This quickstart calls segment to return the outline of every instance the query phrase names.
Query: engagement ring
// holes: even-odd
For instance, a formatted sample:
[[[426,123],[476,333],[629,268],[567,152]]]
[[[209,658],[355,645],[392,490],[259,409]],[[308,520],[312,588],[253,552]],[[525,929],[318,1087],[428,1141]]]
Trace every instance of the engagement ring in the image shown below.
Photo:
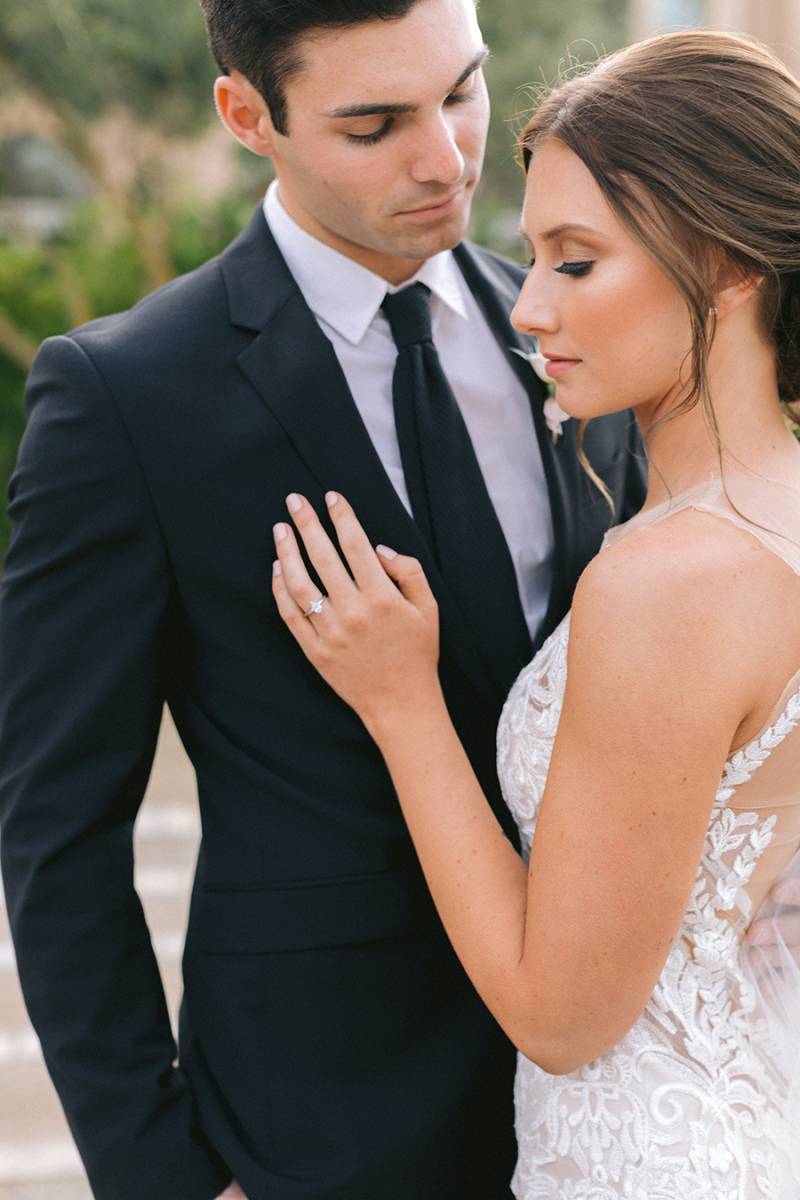
[[[316,600],[311,602],[308,610],[303,613],[304,617],[309,618],[313,615],[319,615],[322,611],[327,598],[326,596],[321,596]]]

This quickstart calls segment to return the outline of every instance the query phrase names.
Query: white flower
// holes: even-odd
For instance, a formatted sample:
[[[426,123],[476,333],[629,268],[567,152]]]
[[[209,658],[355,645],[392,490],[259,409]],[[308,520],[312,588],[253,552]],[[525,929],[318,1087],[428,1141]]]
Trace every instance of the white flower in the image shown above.
[[[539,379],[547,385],[548,398],[545,402],[543,410],[546,424],[551,433],[554,445],[563,431],[562,426],[571,417],[558,404],[555,398],[555,384],[547,373],[547,359],[539,352],[538,345],[534,340],[536,347],[534,351],[526,352],[516,347],[510,347],[511,351],[527,361]]]
[[[563,423],[570,419],[570,416],[561,409],[553,395],[545,402],[543,410],[547,426],[553,436],[554,443],[561,434]]]
[[[530,352],[526,352],[521,349],[515,347],[511,347],[512,352],[526,360],[540,380],[552,387],[553,383],[546,370],[547,359],[538,351],[538,344],[536,350]]]

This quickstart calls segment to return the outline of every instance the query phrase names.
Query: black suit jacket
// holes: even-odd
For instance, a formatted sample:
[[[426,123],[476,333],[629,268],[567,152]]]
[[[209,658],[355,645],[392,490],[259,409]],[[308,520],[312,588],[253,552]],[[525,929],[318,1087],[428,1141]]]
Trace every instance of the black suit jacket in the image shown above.
[[[476,645],[375,453],[333,352],[300,294],[258,210],[246,231],[218,258],[121,314],[45,343],[32,370],[27,398],[28,422],[10,492],[14,531],[0,607],[0,803],[4,879],[25,999],[97,1198],[101,1200],[211,1200],[234,1173],[251,1200],[497,1200],[507,1196],[514,1156],[512,1098],[513,1052],[463,975],[432,908],[382,758],[354,713],[320,680],[283,626],[271,597],[272,528],[290,491],[302,491],[324,514],[323,491],[338,489],[352,502],[370,537],[421,558],[439,600],[442,620],[442,676],[453,719],[488,797],[513,838],[495,775],[495,729],[512,676],[494,669],[490,647]],[[132,828],[146,783],[165,700],[196,769],[203,828],[185,955],[179,1065],[146,924],[132,881]],[[576,462],[573,421],[555,446],[543,422],[541,386],[526,363],[509,355],[529,394],[547,479],[557,547],[552,598],[542,638],[557,624],[609,521],[608,509]],[[627,517],[644,498],[633,421],[627,413],[593,423],[587,451]],[[465,243],[457,260],[502,345],[523,345],[507,322],[523,273],[501,259]]]

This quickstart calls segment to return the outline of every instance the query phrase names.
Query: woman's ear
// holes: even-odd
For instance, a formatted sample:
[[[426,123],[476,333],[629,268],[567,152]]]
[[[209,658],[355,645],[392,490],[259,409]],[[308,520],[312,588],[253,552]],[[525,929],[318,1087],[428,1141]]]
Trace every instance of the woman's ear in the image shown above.
[[[214,94],[217,111],[222,122],[235,139],[258,156],[267,157],[272,155],[276,136],[267,104],[252,84],[239,72],[234,70],[228,75],[222,75],[215,81]]]
[[[724,255],[718,262],[714,289],[717,317],[721,318],[733,311],[748,300],[762,285],[765,276],[747,270]]]

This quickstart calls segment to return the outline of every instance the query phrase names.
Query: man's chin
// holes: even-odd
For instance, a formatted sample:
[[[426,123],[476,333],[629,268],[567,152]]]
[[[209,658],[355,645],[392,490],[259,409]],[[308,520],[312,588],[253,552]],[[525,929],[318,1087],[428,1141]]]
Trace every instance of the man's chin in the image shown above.
[[[466,235],[470,214],[468,209],[465,213],[453,214],[434,223],[424,229],[404,231],[392,239],[394,243],[392,253],[398,257],[416,260],[423,260],[441,252],[452,249],[460,243]]]

